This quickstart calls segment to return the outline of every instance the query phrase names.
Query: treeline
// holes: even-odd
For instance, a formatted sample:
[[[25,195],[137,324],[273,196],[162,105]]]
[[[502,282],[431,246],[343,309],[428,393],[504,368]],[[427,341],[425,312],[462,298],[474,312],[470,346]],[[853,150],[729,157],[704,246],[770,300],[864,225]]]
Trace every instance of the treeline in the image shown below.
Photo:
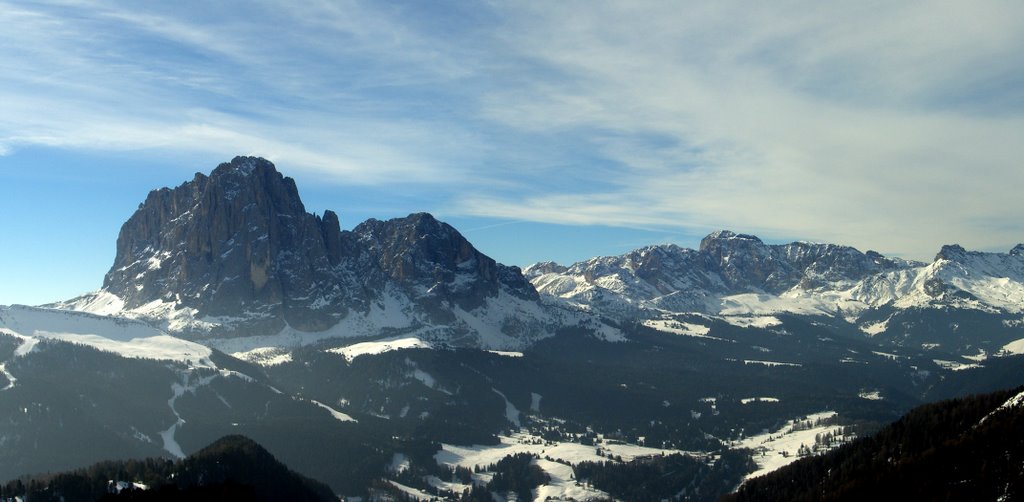
[[[940,402],[919,407],[872,436],[857,440],[823,456],[804,459],[768,475],[750,480],[729,500],[738,501],[785,500],[865,500],[869,499],[910,500],[1017,500],[1024,497],[1024,407],[1019,405],[993,412],[1010,398],[1024,391],[1024,386],[1016,389]]]
[[[255,442],[241,436],[226,436],[195,454],[177,462],[161,459],[155,459],[101,462],[90,467],[70,472],[12,481],[0,487],[0,499],[16,497],[31,501],[168,500],[268,500],[323,501],[337,499],[329,487],[291,471]]]
[[[747,452],[726,450],[712,463],[700,458],[679,454],[638,459],[625,463],[612,461],[600,462],[582,462],[574,467],[575,478],[607,493],[617,499],[634,501],[687,500],[715,500],[738,484],[744,475],[754,468]]]

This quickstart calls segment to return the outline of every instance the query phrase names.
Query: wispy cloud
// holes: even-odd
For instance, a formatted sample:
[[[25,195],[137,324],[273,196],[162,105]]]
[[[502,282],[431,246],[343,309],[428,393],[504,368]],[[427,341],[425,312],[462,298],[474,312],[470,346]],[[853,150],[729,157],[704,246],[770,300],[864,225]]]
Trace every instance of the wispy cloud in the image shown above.
[[[941,1],[831,3],[813,2],[640,2],[389,3],[345,1],[131,4],[85,1],[25,4],[0,1],[0,24],[19,27],[0,34],[0,156],[25,146],[110,150],[183,150],[221,155],[258,154],[322,180],[382,187],[397,183],[435,196],[446,213],[566,224],[675,229],[688,233],[723,227],[759,233],[766,237],[829,240],[924,258],[951,240],[976,248],[999,248],[1024,239],[1021,159],[1024,155],[1024,4],[994,0],[965,3]]]
[[[561,72],[523,88],[502,91],[485,100],[485,114],[512,126],[550,134],[589,129],[588,142],[621,167],[613,188],[598,193],[546,194],[521,200],[483,197],[465,201],[468,208],[495,216],[529,215],[547,221],[755,229],[771,237],[800,237],[853,243],[924,258],[942,243],[957,240],[981,247],[1004,246],[1024,238],[1024,225],[1011,223],[1024,211],[1024,199],[1017,194],[1024,177],[1018,160],[1024,153],[1022,108],[993,110],[990,103],[1021,102],[1024,68],[1013,55],[1024,48],[1021,7],[1007,3],[946,4],[934,2],[837,8],[818,4],[677,6],[632,3],[624,4],[559,4],[562,12],[552,13],[548,3],[526,13],[516,12],[515,51]],[[993,92],[990,81],[1014,81],[1018,84]]]

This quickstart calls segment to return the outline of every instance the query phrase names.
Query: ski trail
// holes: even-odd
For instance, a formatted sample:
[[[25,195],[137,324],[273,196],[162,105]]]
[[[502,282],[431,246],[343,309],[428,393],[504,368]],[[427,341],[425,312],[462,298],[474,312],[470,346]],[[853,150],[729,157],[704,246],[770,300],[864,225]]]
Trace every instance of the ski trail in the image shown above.
[[[505,413],[507,420],[518,428],[521,428],[520,412],[507,398],[504,394],[495,388],[491,390],[500,396],[505,402]]]
[[[171,385],[172,395],[166,402],[177,420],[168,428],[160,433],[164,445],[163,448],[173,456],[180,459],[186,457],[175,437],[178,428],[186,423],[177,410],[175,406],[177,400],[187,392],[194,393],[198,388],[208,384],[221,374],[215,374],[198,379],[194,384],[190,385],[191,372],[184,372],[182,384],[176,382]]]
[[[5,391],[10,389],[14,387],[17,380],[6,368],[6,363],[0,363],[0,374],[4,375],[8,381],[8,384],[4,388],[0,389],[0,391]]]

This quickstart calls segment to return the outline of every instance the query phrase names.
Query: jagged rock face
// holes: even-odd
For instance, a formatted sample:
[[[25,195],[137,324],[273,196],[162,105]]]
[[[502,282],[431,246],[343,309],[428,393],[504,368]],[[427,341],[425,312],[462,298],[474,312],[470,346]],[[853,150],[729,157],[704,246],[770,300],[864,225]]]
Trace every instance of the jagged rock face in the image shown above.
[[[136,308],[155,301],[174,302],[209,316],[238,316],[243,314],[288,320],[305,327],[316,327],[330,321],[322,312],[314,312],[309,305],[320,290],[334,279],[330,264],[339,262],[341,249],[337,217],[331,214],[322,220],[306,212],[293,180],[282,176],[271,163],[263,159],[240,157],[217,167],[208,177],[198,173],[192,181],[175,188],[152,191],[139,209],[124,225],[119,235],[115,263],[105,278],[104,288],[124,299],[128,308]]]
[[[511,294],[526,300],[537,300],[539,295],[517,267],[504,266],[478,251],[458,232],[450,225],[440,222],[428,213],[416,213],[405,218],[382,221],[371,219],[357,226],[352,232],[360,245],[364,247],[368,256],[372,256],[390,280],[399,285],[425,309],[435,320],[444,321],[451,320],[453,306],[469,311],[481,306],[487,298],[495,298],[503,287]]]
[[[267,334],[279,331],[286,323],[304,332],[328,329],[351,312],[368,312],[375,303],[379,305],[385,295],[401,295],[400,302],[425,315],[430,323],[451,321],[453,305],[469,312],[504,291],[524,300],[537,301],[537,292],[516,267],[505,267],[479,252],[453,228],[424,213],[387,221],[369,220],[350,232],[341,230],[338,216],[329,210],[321,217],[306,213],[293,180],[281,175],[268,160],[241,156],[216,168],[208,177],[202,174],[176,188],[153,191],[120,231],[114,265],[106,276],[103,289],[124,301],[124,309],[143,313],[165,309],[194,309],[193,317],[233,326],[235,334]]]
[[[776,295],[799,285],[805,289],[812,289],[839,281],[855,281],[879,272],[900,267],[899,263],[872,252],[866,254],[847,246],[799,242],[782,245],[766,245],[758,237],[719,230],[702,239],[699,251],[708,257],[708,270],[719,275],[729,291],[738,292],[765,291]]]

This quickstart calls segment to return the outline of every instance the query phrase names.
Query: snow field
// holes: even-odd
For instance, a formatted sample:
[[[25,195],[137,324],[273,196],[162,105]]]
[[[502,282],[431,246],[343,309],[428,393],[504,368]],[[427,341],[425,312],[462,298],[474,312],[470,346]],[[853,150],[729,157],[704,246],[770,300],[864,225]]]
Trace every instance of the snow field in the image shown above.
[[[451,467],[460,466],[473,470],[477,466],[483,467],[496,463],[504,457],[521,453],[530,453],[540,457],[533,462],[551,477],[550,483],[535,489],[535,500],[544,500],[548,497],[565,499],[572,498],[578,500],[609,498],[607,494],[595,489],[576,485],[571,466],[585,461],[600,462],[608,461],[608,456],[619,456],[627,462],[639,457],[689,453],[677,450],[659,449],[627,444],[613,444],[605,442],[595,446],[590,446],[568,442],[546,442],[539,437],[523,432],[500,437],[501,444],[493,446],[476,445],[462,446],[442,444],[442,448],[434,457],[439,464]],[[480,476],[478,480],[484,483],[490,477]],[[605,456],[597,455],[598,448]]]
[[[15,351],[15,356],[22,356],[32,351],[39,341],[49,339],[84,345],[126,357],[180,362],[195,367],[216,368],[210,359],[212,351],[206,346],[171,336],[159,330],[139,322],[60,310],[18,306],[0,307],[0,327],[4,332],[23,339],[23,344]]]
[[[836,416],[836,412],[828,411],[810,415],[802,420],[792,420],[777,431],[751,436],[733,444],[734,447],[747,448],[754,450],[753,459],[758,467],[756,471],[747,475],[744,480],[760,476],[774,471],[799,459],[798,452],[802,444],[808,448],[815,444],[815,435],[829,433],[838,434],[839,428],[834,425],[829,425],[814,427],[802,430],[794,430],[794,426],[799,422],[809,422],[813,423]]]

